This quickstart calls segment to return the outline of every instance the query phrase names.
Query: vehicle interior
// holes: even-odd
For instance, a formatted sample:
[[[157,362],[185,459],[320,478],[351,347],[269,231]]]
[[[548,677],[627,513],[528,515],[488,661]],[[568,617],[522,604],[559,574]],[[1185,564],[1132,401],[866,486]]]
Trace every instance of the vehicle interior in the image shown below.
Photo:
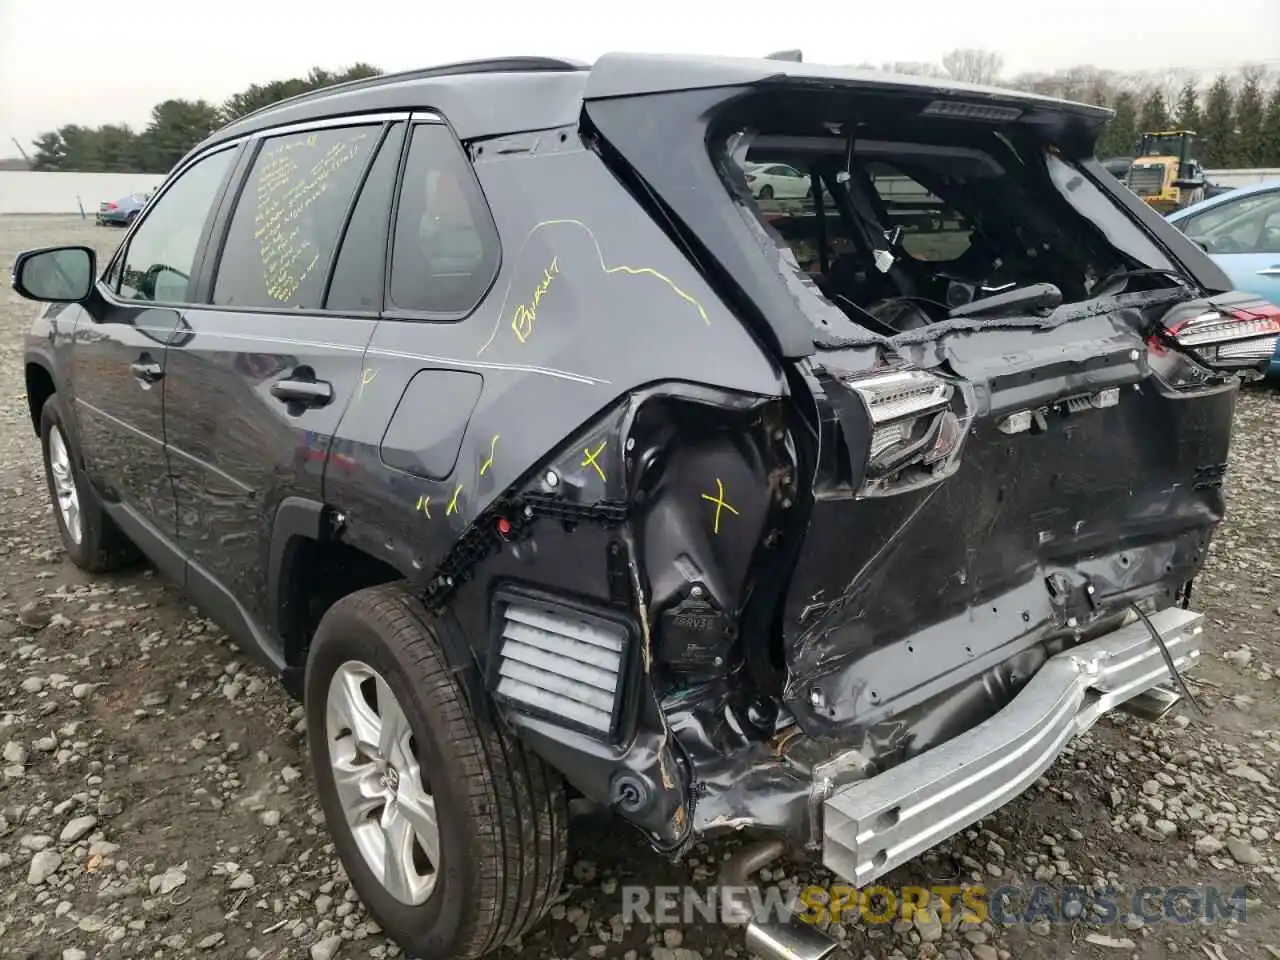
[[[1191,238],[1203,244],[1209,252],[1217,254],[1244,253],[1280,253],[1280,189],[1230,203],[1224,203],[1218,207],[1187,219],[1179,224]]]
[[[797,112],[793,95],[788,108],[757,109],[725,138],[722,165],[734,190],[825,295],[859,323],[902,332],[954,317],[1022,313],[1096,297],[1108,278],[1144,265],[1117,249],[1102,229],[1072,206],[1050,165],[1065,166],[1035,133],[1007,125],[920,117],[904,120],[900,109],[879,116],[875,99],[865,98],[845,115]],[[808,173],[813,189],[801,199],[758,199],[735,175],[747,164],[786,163]],[[1173,281],[1152,274],[1144,282],[1163,286]]]

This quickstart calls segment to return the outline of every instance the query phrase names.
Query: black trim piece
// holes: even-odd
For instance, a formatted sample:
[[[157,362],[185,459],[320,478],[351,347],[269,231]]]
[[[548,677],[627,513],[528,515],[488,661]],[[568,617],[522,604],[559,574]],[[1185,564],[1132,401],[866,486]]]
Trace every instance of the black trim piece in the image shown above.
[[[258,659],[261,664],[279,675],[284,668],[283,643],[280,638],[260,629],[244,606],[210,574],[197,564],[189,560],[186,564],[185,592],[199,609],[224,628],[241,649]]]
[[[165,535],[126,504],[102,502],[102,506],[105,512],[153,564],[166,579],[181,586],[185,586],[186,558],[182,551]]]
[[[392,127],[392,121],[386,121],[368,158],[347,206],[337,238],[325,269],[324,282],[318,302],[322,308],[328,301],[335,268],[349,229],[350,223],[369,178],[371,171]]]
[[[505,543],[519,539],[532,523],[540,518],[556,520],[569,524],[582,522],[598,524],[606,528],[615,528],[625,524],[630,507],[622,501],[601,500],[591,504],[572,504],[552,495],[532,493],[517,500],[495,500],[455,542],[425,587],[424,602],[429,609],[439,610],[444,606],[455,587],[469,578],[473,569],[490,556],[500,551]],[[510,523],[510,531],[504,535],[497,531],[497,521],[501,518]]]
[[[286,497],[281,502],[276,512],[272,528],[267,569],[266,607],[270,628],[279,637],[286,637],[295,614],[291,607],[287,592],[282,594],[282,576],[292,553],[298,546],[296,541],[300,539],[318,541],[326,539],[325,506],[319,502],[299,497]]]
[[[190,561],[179,547],[131,508],[123,504],[102,503],[104,511],[156,567],[165,578],[182,587],[194,604],[224,629],[245,652],[256,658],[265,666],[279,674],[284,664],[282,653],[283,646],[278,637],[260,629],[246,609],[202,567]]]

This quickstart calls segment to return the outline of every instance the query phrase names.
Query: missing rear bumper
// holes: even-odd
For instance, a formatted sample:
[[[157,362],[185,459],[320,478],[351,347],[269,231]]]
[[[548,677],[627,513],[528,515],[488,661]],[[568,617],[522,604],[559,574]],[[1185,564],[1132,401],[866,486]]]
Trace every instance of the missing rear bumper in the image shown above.
[[[861,887],[1015,798],[1039,777],[1073,736],[1090,728],[1101,715],[1138,697],[1140,704],[1160,695],[1151,692],[1170,677],[1160,651],[1142,623],[1138,621],[1050,658],[1006,708],[971,730],[872,778],[842,787],[826,799],[823,808],[823,862],[834,873]],[[1198,660],[1203,614],[1172,607],[1150,617],[1181,673]]]

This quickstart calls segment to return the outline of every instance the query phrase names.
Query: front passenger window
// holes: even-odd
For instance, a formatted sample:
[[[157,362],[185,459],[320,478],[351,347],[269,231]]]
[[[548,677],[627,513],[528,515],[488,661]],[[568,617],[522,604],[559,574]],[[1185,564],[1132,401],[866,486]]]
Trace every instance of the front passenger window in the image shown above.
[[[226,149],[199,160],[180,174],[153,206],[130,240],[120,273],[119,295],[125,299],[171,303],[189,302],[189,290],[196,255],[209,214],[230,168],[235,150]]]

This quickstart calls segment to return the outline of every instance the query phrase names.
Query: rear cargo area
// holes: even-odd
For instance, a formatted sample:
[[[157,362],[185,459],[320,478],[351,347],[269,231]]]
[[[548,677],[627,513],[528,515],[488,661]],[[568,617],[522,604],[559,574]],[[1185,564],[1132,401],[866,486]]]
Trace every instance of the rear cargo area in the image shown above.
[[[898,763],[991,716],[1013,698],[1048,657],[1135,619],[1134,606],[1153,612],[1176,604],[1202,564],[1209,538],[1224,512],[1221,492],[1237,386],[1230,377],[1182,377],[1152,335],[1170,311],[1204,309],[1225,280],[1189,245],[1117,194],[1089,164],[1104,110],[1034,100],[781,76],[748,88],[707,90],[589,103],[588,110],[622,173],[753,327],[790,364],[811,476],[795,563],[771,651],[786,708],[808,737],[846,743],[875,741],[881,763]],[[663,152],[649,145],[661,125]]]

